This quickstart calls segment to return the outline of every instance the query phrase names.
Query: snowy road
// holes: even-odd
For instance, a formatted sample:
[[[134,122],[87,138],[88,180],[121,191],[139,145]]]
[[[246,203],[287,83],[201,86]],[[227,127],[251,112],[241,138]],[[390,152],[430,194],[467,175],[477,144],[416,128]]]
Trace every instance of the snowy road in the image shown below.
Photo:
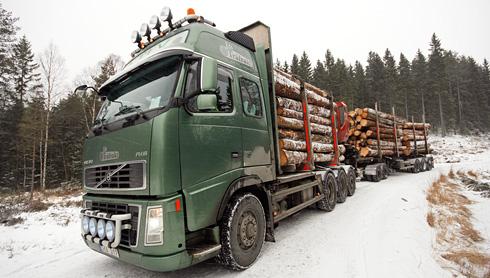
[[[426,223],[427,204],[424,192],[440,172],[448,172],[450,165],[445,164],[438,166],[430,172],[416,174],[398,173],[379,183],[359,182],[356,194],[348,199],[346,203],[338,205],[333,212],[327,213],[315,210],[306,210],[282,222],[276,231],[276,243],[266,243],[259,259],[249,270],[242,272],[231,272],[210,261],[180,271],[169,273],[155,273],[113,260],[90,250],[80,241],[78,222],[65,227],[47,224],[34,233],[31,227],[27,229],[2,226],[0,243],[4,245],[11,241],[11,258],[7,258],[6,246],[0,248],[0,277],[180,277],[296,277],[300,274],[306,277],[390,277],[451,277],[450,273],[440,267],[434,258],[432,248],[433,232]],[[453,164],[454,169],[490,169],[490,157],[488,153],[481,155],[472,162]],[[31,237],[36,233],[37,239],[23,242],[22,237]]]

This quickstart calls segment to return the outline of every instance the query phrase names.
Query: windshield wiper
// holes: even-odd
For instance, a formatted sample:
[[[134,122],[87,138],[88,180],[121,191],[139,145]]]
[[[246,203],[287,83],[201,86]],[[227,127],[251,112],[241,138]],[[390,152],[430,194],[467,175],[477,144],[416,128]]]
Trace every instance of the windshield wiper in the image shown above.
[[[125,106],[121,107],[119,112],[113,115],[116,116],[117,116],[125,114],[136,111],[140,113],[144,111],[139,107],[142,107],[138,105],[136,106]]]

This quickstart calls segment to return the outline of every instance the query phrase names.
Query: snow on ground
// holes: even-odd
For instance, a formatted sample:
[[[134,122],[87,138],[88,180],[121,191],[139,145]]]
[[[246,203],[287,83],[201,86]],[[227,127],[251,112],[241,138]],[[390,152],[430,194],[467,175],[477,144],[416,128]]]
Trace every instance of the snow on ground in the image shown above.
[[[442,137],[435,135],[431,135],[429,138],[429,142],[434,150],[435,163],[455,163],[485,158],[487,156],[490,149],[490,141],[489,139],[490,135],[486,134],[481,136],[467,136],[457,135],[446,137]]]
[[[327,213],[316,210],[305,210],[283,221],[276,230],[276,243],[265,243],[260,257],[251,268],[243,272],[228,271],[211,260],[183,270],[169,273],[157,273],[144,270],[112,259],[88,249],[81,240],[77,208],[55,206],[44,212],[22,214],[26,219],[24,223],[13,226],[0,226],[0,277],[196,277],[296,277],[300,274],[306,277],[328,276],[333,277],[451,277],[451,273],[438,264],[432,246],[435,239],[435,232],[426,222],[427,210],[426,191],[432,181],[442,173],[447,173],[450,168],[467,170],[490,171],[490,151],[487,147],[483,153],[460,152],[458,142],[466,146],[468,142],[479,142],[484,140],[453,137],[432,141],[435,150],[451,148],[451,158],[459,158],[461,163],[438,163],[433,171],[416,174],[396,173],[379,183],[359,182],[356,193],[343,204],[338,204],[333,212]],[[473,205],[476,226],[487,240],[483,244],[488,251],[490,247],[490,219],[488,215],[490,199],[480,198],[479,202]],[[439,153],[435,161],[442,162],[448,157]]]

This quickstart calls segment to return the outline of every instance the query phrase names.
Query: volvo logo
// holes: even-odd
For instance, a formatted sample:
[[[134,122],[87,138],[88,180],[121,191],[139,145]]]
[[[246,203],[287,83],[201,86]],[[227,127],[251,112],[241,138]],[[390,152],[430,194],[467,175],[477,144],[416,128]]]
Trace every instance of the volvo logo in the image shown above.
[[[127,163],[124,163],[122,164],[114,170],[110,172],[108,172],[104,178],[100,182],[94,187],[97,188],[106,182],[110,182],[111,181],[111,177],[127,165]]]
[[[99,153],[99,160],[102,161],[114,160],[119,158],[119,152],[117,151],[107,151],[107,147],[104,146],[102,149],[102,152]]]

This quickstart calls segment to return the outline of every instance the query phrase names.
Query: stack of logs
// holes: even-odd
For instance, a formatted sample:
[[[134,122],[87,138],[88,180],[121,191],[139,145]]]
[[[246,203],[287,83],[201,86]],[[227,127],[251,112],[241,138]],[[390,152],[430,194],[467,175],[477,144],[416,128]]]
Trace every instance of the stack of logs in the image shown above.
[[[431,125],[429,124],[420,123],[406,122],[400,128],[402,131],[402,144],[405,148],[404,155],[409,156],[407,155],[420,154],[427,154],[431,152],[430,144],[429,143],[426,150],[425,144]]]
[[[377,128],[379,127],[380,146],[379,150],[383,156],[391,156],[396,155],[397,150],[394,146],[398,146],[398,155],[403,156],[409,156],[414,154],[414,140],[416,140],[418,153],[425,154],[424,124],[420,123],[413,123],[401,118],[369,108],[358,108],[349,112],[350,122],[349,139],[348,143],[357,149],[361,157],[375,157],[379,156],[377,134]],[[425,125],[426,137],[431,126],[427,124]],[[415,138],[414,133],[412,127],[415,127]],[[394,126],[396,122],[396,133]],[[376,117],[378,120],[378,125],[376,122]]]
[[[279,70],[274,69],[275,84],[277,121],[280,152],[280,166],[286,166],[293,165],[297,167],[306,162],[308,156],[305,131],[305,123],[302,100],[301,87],[300,81],[290,75]],[[331,104],[328,93],[304,82],[304,92],[306,96],[308,106],[311,138],[313,153],[313,159],[315,163],[328,162],[332,161],[334,157],[334,151],[332,141],[332,131],[330,119],[331,111]],[[339,155],[345,152],[345,146],[339,146]],[[339,160],[343,161],[344,157],[340,155]]]

